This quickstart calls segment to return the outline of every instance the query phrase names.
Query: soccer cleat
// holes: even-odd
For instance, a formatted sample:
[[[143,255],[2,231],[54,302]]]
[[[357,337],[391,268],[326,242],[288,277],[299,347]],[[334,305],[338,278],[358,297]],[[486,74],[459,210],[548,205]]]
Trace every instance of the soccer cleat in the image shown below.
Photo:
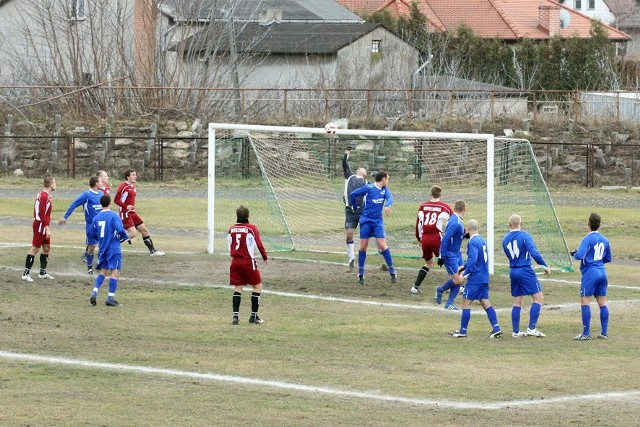
[[[93,268],[89,267],[87,270],[87,272],[89,275],[93,275],[94,273]]]
[[[608,339],[608,335],[606,334],[602,334],[602,333],[598,335],[597,338],[600,339]]]
[[[526,336],[544,337],[546,336],[545,334],[535,328],[534,329],[530,329],[528,328],[525,334],[526,334]]]
[[[121,305],[114,299],[110,300],[107,300],[105,304],[110,307],[117,307]]]
[[[512,338],[519,338],[527,336],[525,332],[521,331],[517,332],[512,332]]]
[[[365,280],[364,275],[358,275],[358,281],[360,285],[364,285],[365,284]]]
[[[90,300],[91,305],[95,306],[97,304],[96,297],[91,295]]]
[[[456,304],[449,304],[445,305],[445,310],[458,311],[461,309],[454,305]]]
[[[410,293],[415,294],[421,293],[420,292],[420,291],[418,287],[414,286],[413,285],[411,289],[410,287]]]
[[[391,273],[393,274],[390,274],[390,279],[392,284],[395,284],[397,281],[397,275],[395,273]]]
[[[574,340],[591,340],[591,335],[589,334],[584,334],[582,333],[575,337],[574,336]]]
[[[87,256],[86,252],[83,252],[82,256],[81,254],[81,260],[86,263],[88,262],[87,260]]]
[[[29,274],[24,274],[26,275],[22,275],[22,279],[23,281],[32,282],[34,281]]]
[[[458,330],[457,330],[453,332],[449,332],[449,335],[454,338],[466,338],[467,336],[467,334],[466,333],[462,333]]]
[[[159,251],[155,250],[157,251],[155,251],[151,253],[150,252],[150,256],[164,256],[165,254],[165,252]]]
[[[238,325],[239,323],[239,316],[237,315],[233,315],[232,324],[234,325]]]
[[[56,278],[52,276],[47,273],[44,274],[39,274],[38,276],[40,279],[53,280]]]
[[[355,258],[349,260],[349,270],[352,271],[354,270],[355,264]]]
[[[496,331],[492,331],[488,336],[488,338],[492,339],[499,338],[503,335],[502,331],[500,330]]]
[[[442,297],[443,293],[438,286],[437,288],[436,286],[435,295],[435,301],[437,304],[441,304],[442,302]]]
[[[264,321],[256,314],[252,314],[249,319],[249,323],[260,324],[264,323]]]

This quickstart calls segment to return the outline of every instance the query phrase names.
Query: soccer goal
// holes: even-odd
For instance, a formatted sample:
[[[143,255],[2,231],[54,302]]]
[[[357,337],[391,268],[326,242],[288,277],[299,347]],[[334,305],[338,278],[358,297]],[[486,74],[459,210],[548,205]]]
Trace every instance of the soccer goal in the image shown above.
[[[349,161],[352,170],[365,167],[373,183],[373,173],[382,170],[390,174],[389,188],[394,197],[391,216],[385,218],[387,241],[395,257],[420,258],[421,251],[414,234],[418,206],[430,197],[429,190],[433,184],[443,187],[443,200],[453,206],[456,200],[465,200],[467,207],[465,222],[472,218],[478,220],[488,244],[488,253],[492,273],[496,264],[506,264],[500,241],[508,229],[508,218],[513,212],[523,216],[524,229],[531,233],[546,261],[558,268],[571,269],[571,263],[566,243],[546,185],[538,167],[531,145],[527,140],[496,138],[490,134],[421,132],[342,129],[329,133],[323,128],[290,127],[211,123],[209,129],[208,253],[227,252],[226,231],[235,221],[235,209],[243,204],[250,208],[250,221],[258,225],[268,251],[299,251],[345,253],[343,188],[344,182],[341,160],[347,146],[351,146]],[[370,250],[375,251],[375,244],[369,244]]]

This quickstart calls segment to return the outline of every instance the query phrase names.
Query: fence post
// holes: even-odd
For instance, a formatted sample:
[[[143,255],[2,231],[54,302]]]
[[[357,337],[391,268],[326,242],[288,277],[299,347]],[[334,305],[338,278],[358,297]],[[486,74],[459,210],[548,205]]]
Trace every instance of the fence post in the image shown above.
[[[61,133],[61,115],[56,113],[55,118],[55,124],[54,137],[51,143],[51,154],[50,158],[48,162],[47,173],[49,176],[53,175],[54,164],[57,159],[59,138]]]
[[[11,128],[13,120],[13,115],[8,113],[7,118],[7,122],[4,127],[4,132],[2,148],[2,172],[8,173],[9,149],[9,138],[11,134]]]

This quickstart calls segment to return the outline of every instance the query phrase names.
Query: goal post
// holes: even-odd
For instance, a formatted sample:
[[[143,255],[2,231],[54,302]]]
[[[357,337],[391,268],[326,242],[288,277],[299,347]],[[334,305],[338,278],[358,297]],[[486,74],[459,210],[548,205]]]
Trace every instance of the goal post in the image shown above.
[[[557,216],[528,141],[497,138],[489,134],[339,129],[330,134],[320,128],[211,123],[209,127],[208,220],[208,252],[227,252],[226,231],[235,221],[235,209],[242,203],[250,208],[250,220],[258,225],[268,251],[346,252],[344,225],[344,204],[342,198],[344,182],[341,160],[347,146],[353,146],[349,159],[351,169],[366,168],[371,183],[375,172],[383,170],[390,174],[389,188],[394,197],[391,216],[385,218],[387,241],[394,256],[419,259],[422,253],[415,237],[415,222],[419,204],[430,198],[429,190],[433,184],[443,187],[443,201],[453,205],[456,200],[465,200],[468,209],[464,220],[477,219],[487,240],[490,269],[493,274],[497,255],[503,260],[501,238],[508,231],[507,222],[510,213],[521,213],[527,231],[538,241],[538,233],[547,236],[539,248],[548,263],[569,270],[571,262]],[[375,251],[375,245],[369,245],[371,252]],[[540,227],[550,227],[542,233]]]

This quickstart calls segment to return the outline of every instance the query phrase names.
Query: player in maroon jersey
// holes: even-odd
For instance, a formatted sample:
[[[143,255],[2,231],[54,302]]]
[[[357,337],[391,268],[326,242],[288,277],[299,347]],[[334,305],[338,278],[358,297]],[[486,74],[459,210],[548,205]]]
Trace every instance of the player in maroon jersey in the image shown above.
[[[109,176],[107,172],[103,170],[100,170],[96,172],[96,177],[100,178],[100,183],[99,187],[105,195],[110,195],[110,191]]]
[[[419,288],[434,262],[434,257],[439,257],[439,251],[443,230],[443,222],[449,219],[453,212],[452,208],[446,203],[440,201],[442,190],[440,186],[432,186],[431,191],[432,199],[421,204],[418,211],[416,222],[415,234],[422,247],[422,257],[426,262],[419,272],[414,285],[409,292],[416,294],[420,292]]]
[[[253,289],[251,296],[252,311],[248,323],[260,324],[264,321],[258,316],[259,302],[262,286],[262,281],[255,257],[255,249],[258,249],[265,263],[268,263],[268,256],[263,246],[257,227],[249,223],[249,209],[243,205],[236,209],[237,222],[228,229],[228,247],[232,260],[230,268],[230,285],[235,287],[232,301],[233,309],[233,325],[237,325],[239,321],[239,311],[241,300],[241,294],[245,285],[251,285]]]
[[[155,249],[147,228],[143,221],[135,211],[135,206],[137,173],[131,169],[127,169],[124,175],[125,180],[118,188],[115,195],[114,200],[119,207],[119,215],[130,239],[136,236],[138,230],[142,234],[144,243],[149,250],[151,256],[162,256],[166,254]]]
[[[40,191],[35,200],[34,211],[32,246],[27,255],[22,280],[34,282],[30,275],[30,271],[34,264],[35,256],[42,247],[42,252],[40,256],[40,269],[39,278],[51,280],[55,278],[46,272],[50,248],[50,224],[52,208],[52,203],[51,194],[56,188],[56,180],[52,177],[48,177],[44,179],[44,188]]]

